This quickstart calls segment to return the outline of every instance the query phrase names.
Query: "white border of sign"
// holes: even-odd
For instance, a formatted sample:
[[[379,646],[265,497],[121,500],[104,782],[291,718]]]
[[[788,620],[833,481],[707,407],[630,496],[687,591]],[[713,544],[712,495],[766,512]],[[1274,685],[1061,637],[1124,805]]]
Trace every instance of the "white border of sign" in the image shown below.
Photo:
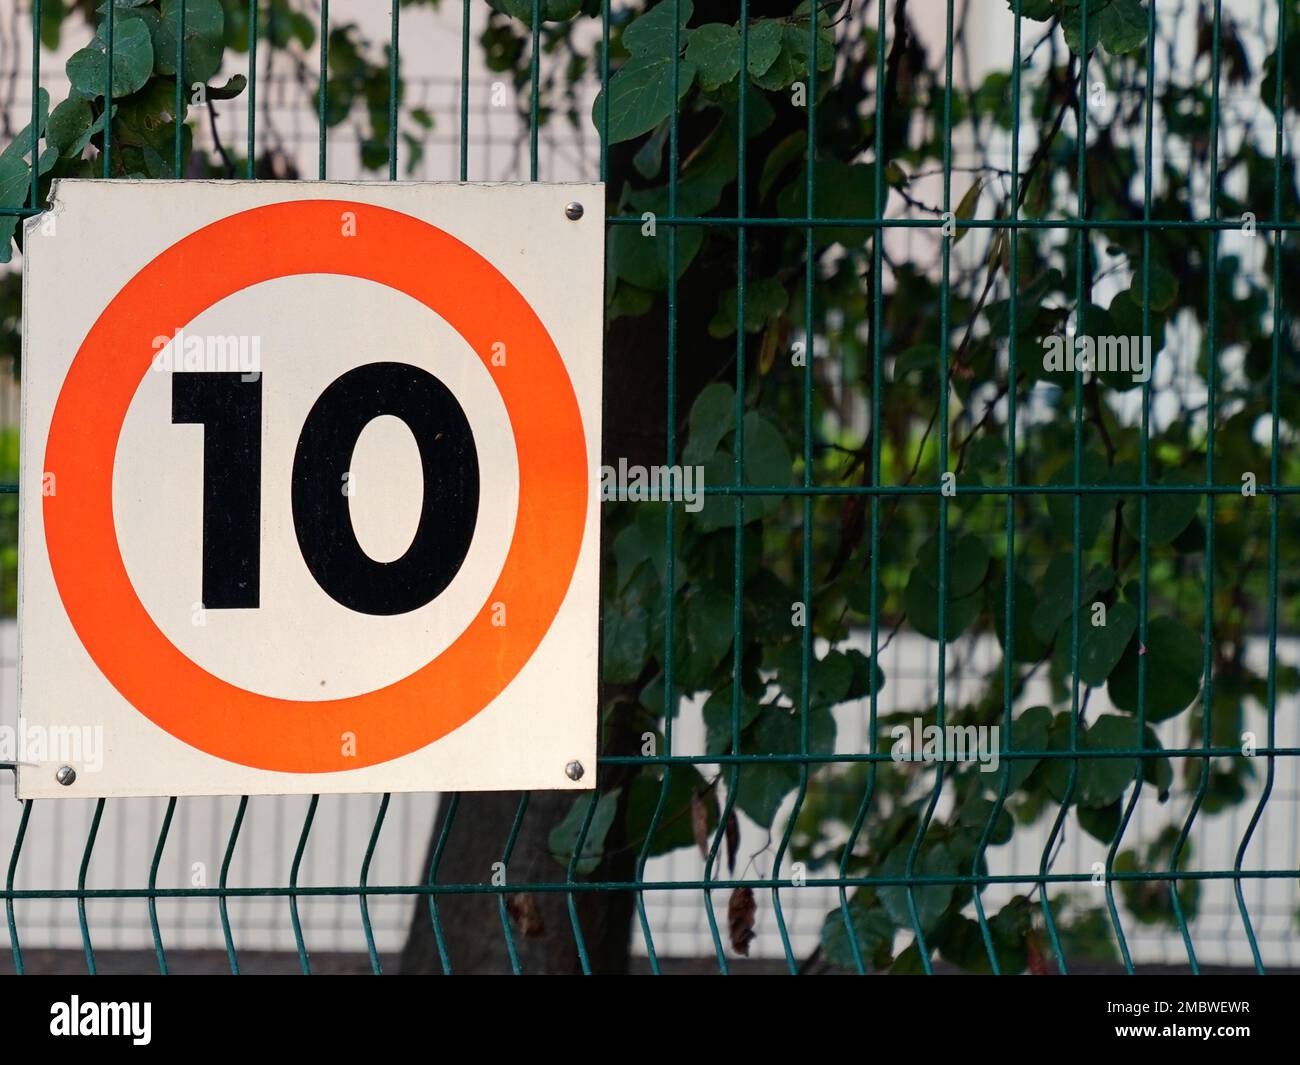
[[[340,182],[104,181],[57,182],[48,214],[28,220],[24,276],[23,412],[20,493],[19,675],[20,733],[56,729],[99,745],[79,762],[47,743],[46,758],[20,759],[17,786],[19,798],[547,789],[593,788],[598,714],[599,510],[597,475],[600,463],[604,256],[604,186],[596,184],[492,184]],[[103,674],[82,645],[59,596],[46,547],[42,502],[43,466],[54,408],[75,355],[98,318],[124,285],[165,249],[207,225],[257,207],[289,201],[325,199],[376,205],[427,222],[469,246],[503,274],[536,313],[562,357],[580,410],[590,477],[583,539],[572,581],[554,622],[523,668],[496,698],[468,721],[426,747],[382,763],[329,773],[274,772],[223,760],[179,740],[131,706]],[[120,531],[122,482],[114,469],[114,519]],[[56,777],[64,764],[77,771],[74,783],[64,786]],[[576,201],[586,208],[578,221],[566,217],[565,206]],[[566,768],[575,761],[585,769],[577,781]]]

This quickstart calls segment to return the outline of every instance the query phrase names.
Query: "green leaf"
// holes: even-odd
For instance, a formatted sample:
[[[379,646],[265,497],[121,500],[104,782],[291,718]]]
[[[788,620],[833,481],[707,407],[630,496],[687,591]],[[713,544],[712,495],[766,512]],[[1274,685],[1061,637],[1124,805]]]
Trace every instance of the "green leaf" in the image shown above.
[[[1082,807],[1106,807],[1117,801],[1136,777],[1138,760],[1130,757],[1086,758],[1080,761],[1077,783],[1076,799]],[[1082,736],[1081,747],[1089,751],[1110,751],[1140,747],[1136,723],[1133,719],[1112,714],[1102,716],[1090,724]]]
[[[188,87],[200,83],[205,84],[220,70],[224,45],[224,16],[221,0],[184,0],[183,84]],[[159,74],[171,76],[176,74],[177,36],[179,29],[181,0],[161,0],[161,22],[156,41],[156,69]]]
[[[1037,706],[1026,709],[1013,721],[1010,745],[1010,750],[1022,752],[1047,750],[1053,717],[1050,709],[1044,706]],[[1022,786],[1036,767],[1040,764],[1041,759],[1026,759],[1009,759],[1009,792],[1013,792]]]
[[[1098,44],[1101,12],[1104,8],[1106,0],[1088,5],[1088,12],[1085,42],[1085,31],[1082,21],[1082,6],[1074,0],[1066,0],[1061,18],[1061,22],[1067,47],[1075,53],[1091,52]]]
[[[1173,781],[1173,772],[1171,760],[1167,758],[1148,758],[1143,760],[1143,779],[1157,788],[1159,801],[1164,802],[1168,797]],[[1148,725],[1144,737],[1144,748],[1151,750],[1163,750],[1162,746],[1153,728]]]
[[[983,584],[989,565],[989,553],[981,537],[971,533],[950,533],[946,541],[947,557],[946,577],[950,596],[960,598],[973,592]],[[916,569],[921,572],[937,593],[939,586],[939,539],[937,534],[927,539],[917,551]]]
[[[821,159],[816,161],[814,171],[816,215],[825,218],[868,218],[872,214],[876,172],[874,164],[862,163],[849,164],[837,159]],[[787,218],[807,218],[807,165],[799,168],[796,177],[778,193],[777,204],[780,215]],[[816,240],[819,247],[839,242],[855,248],[864,244],[868,230],[849,226],[832,228],[823,226],[817,230]]]
[[[871,657],[853,648],[844,652],[852,668],[852,678],[844,699],[857,699],[871,695],[873,690],[878,694],[884,687],[887,680],[883,671],[878,665],[873,665]]]
[[[736,26],[722,23],[710,23],[690,31],[686,52],[686,59],[695,64],[701,88],[711,92],[736,78],[740,69],[739,48],[739,34]]]
[[[541,0],[540,9],[541,22],[560,22],[569,20],[582,9],[582,0]],[[493,6],[530,27],[532,26],[533,0],[492,0]]]
[[[1122,54],[1134,51],[1143,45],[1147,38],[1148,17],[1147,10],[1136,0],[1112,0],[1101,10],[1099,29],[1101,43],[1111,54]]]
[[[910,945],[897,955],[888,971],[890,975],[909,976],[923,975],[925,971],[922,963],[921,952],[915,940]]]
[[[643,232],[643,226],[616,226],[610,237],[610,269],[615,277],[646,290],[661,290],[666,287],[668,238],[660,233],[649,235]],[[677,266],[679,279],[702,244],[703,234],[699,228],[691,227],[678,234]],[[667,210],[667,198],[658,196],[659,189],[645,195],[637,195],[634,202],[637,211],[657,213]]]
[[[1102,807],[1080,807],[1077,812],[1080,825],[1083,830],[1103,844],[1109,844],[1117,833],[1122,815],[1122,804],[1117,801],[1108,806]]]
[[[789,57],[794,76],[799,79],[809,75],[810,29],[807,4],[800,4],[795,14],[804,16],[785,26],[783,34],[783,50]],[[816,45],[817,71],[828,70],[834,63],[834,31],[818,6],[818,27]]]
[[[895,359],[893,370],[893,381],[900,381],[909,373],[930,370],[938,371],[940,364],[940,351],[938,345],[928,342],[923,342],[908,348]]]
[[[919,567],[913,569],[904,593],[904,605],[908,621],[917,632],[933,640],[939,640],[938,604],[939,592]],[[961,598],[954,598],[950,586],[945,621],[945,642],[953,642],[978,617],[984,598],[977,592]]]
[[[1159,264],[1152,262],[1149,272],[1149,304],[1153,311],[1162,312],[1168,310],[1177,298],[1179,287],[1176,276]],[[1139,263],[1135,268],[1132,281],[1125,293],[1139,310],[1142,306],[1145,268]]]
[[[1011,651],[1013,659],[1020,662],[1037,662],[1047,656],[1050,640],[1041,638],[1035,630],[1032,623],[1033,611],[1040,598],[1026,579],[1017,574],[1013,586],[1013,622],[1014,641]],[[989,608],[994,620],[996,633],[999,641],[1005,649],[1007,645],[1005,626],[1005,578],[1003,568],[998,566],[997,578],[988,582]]]
[[[1053,640],[1062,624],[1070,617],[1074,610],[1073,579],[1073,561],[1069,555],[1061,555],[1051,560],[1033,610],[1032,621],[1034,632],[1043,641]],[[1114,574],[1110,567],[1102,564],[1095,564],[1082,576],[1079,600],[1082,609],[1086,609],[1099,593],[1109,590],[1114,585]]]
[[[967,828],[974,830],[977,840],[981,837],[996,808],[994,800],[981,796],[962,802],[958,815],[958,823]],[[1009,841],[1014,831],[1014,821],[1005,806],[999,812],[989,837],[989,845],[1000,845]]]
[[[676,94],[672,88],[672,56],[641,57],[635,56],[615,73],[609,82],[610,104],[609,144],[613,144],[634,138],[650,131],[671,115],[677,103],[689,90],[695,75],[694,64],[686,60],[680,61]],[[593,123],[601,129],[603,89],[592,105]]]
[[[622,594],[633,576],[642,563],[650,560],[652,549],[646,538],[645,532],[639,523],[633,522],[621,530],[614,539],[613,548],[616,570],[615,592]]]
[[[113,97],[122,97],[138,91],[149,79],[154,67],[154,50],[148,27],[142,19],[134,17],[119,19],[115,24],[112,81]],[[102,96],[105,88],[107,44],[98,33],[90,45],[74,53],[67,61],[65,69],[73,88],[88,100]]]
[[[26,200],[30,182],[30,170],[21,155],[0,154],[0,206],[11,207],[22,206]],[[13,235],[20,220],[17,216],[0,217],[0,263],[11,262],[13,247]]]
[[[789,295],[785,287],[776,277],[756,278],[748,283],[746,294],[745,317],[746,332],[759,333],[770,322],[779,318],[787,309],[789,302]]]
[[[1137,758],[1087,758],[1087,752],[1138,748],[1136,722],[1120,715],[1104,715],[1088,726],[1079,725],[1076,747],[1077,758],[1056,758],[1048,760],[1045,774],[1050,794],[1060,802],[1064,801],[1068,790],[1071,763],[1078,764],[1072,801],[1083,807],[1105,807],[1119,799],[1136,776]],[[1069,751],[1070,713],[1061,713],[1055,718],[1049,739],[1049,750]]]
[[[730,594],[707,588],[696,591],[683,607],[681,615],[683,622],[677,631],[683,646],[679,647],[679,670],[678,683],[687,689],[706,684],[709,674],[732,646],[733,601]]]
[[[57,105],[50,116],[46,134],[48,142],[66,156],[72,155],[68,150],[72,148],[89,129],[94,119],[92,109],[86,100],[77,96],[72,96]]]
[[[649,619],[645,610],[637,604],[620,611],[612,605],[605,612],[604,619],[602,676],[608,683],[631,683],[637,680],[645,666],[649,650]]]
[[[1153,493],[1148,497],[1146,537],[1150,546],[1161,546],[1171,543],[1182,533],[1197,515],[1202,497],[1199,493]],[[1124,524],[1129,533],[1141,541],[1141,504],[1139,496],[1130,500],[1124,510]],[[1200,482],[1184,471],[1174,469],[1157,482],[1162,485],[1194,485]]]
[[[1184,927],[1183,922],[1194,921],[1199,910],[1200,882],[1194,879],[1185,879],[1178,882],[1177,889],[1182,917],[1173,909],[1170,880],[1123,879],[1119,882],[1121,894],[1128,909],[1140,922],[1150,924],[1166,924],[1171,927]],[[1123,873],[1169,869],[1173,864],[1173,855],[1181,834],[1176,825],[1167,825],[1142,851],[1141,856],[1133,849],[1122,851],[1113,865],[1116,872]],[[1182,872],[1189,867],[1193,854],[1193,842],[1188,838],[1180,849],[1176,868]]]
[[[794,484],[793,456],[783,434],[773,423],[756,412],[751,411],[744,416],[743,424],[745,437],[744,466],[745,480],[748,485],[784,487]],[[782,500],[777,496],[749,497],[746,504],[747,520],[765,516],[780,508]]]
[[[1058,9],[1056,0],[1019,0],[1020,13],[1023,17],[1036,21],[1048,21],[1056,15]],[[1008,0],[1008,7],[1014,14],[1017,4],[1017,0]]]
[[[247,86],[247,78],[241,74],[236,74],[231,76],[223,86],[208,86],[206,92],[208,99],[215,100],[232,99],[240,95]],[[427,111],[424,116],[427,120]],[[411,117],[415,117],[414,112]]]
[[[582,7],[582,0],[545,0],[542,6],[543,14],[543,20],[549,22],[561,22],[570,20],[578,14]]]
[[[953,896],[954,885],[949,884],[914,886],[910,888],[922,931],[931,931],[942,916]],[[956,865],[944,844],[930,844],[923,847],[914,867],[913,876],[951,876],[957,873]],[[908,902],[909,887],[905,885],[882,885],[876,890],[884,909],[895,924],[904,928],[913,928],[913,922]],[[912,845],[910,840],[897,845],[881,865],[877,875],[896,878],[905,876],[908,856]]]
[[[771,322],[779,319],[788,307],[789,293],[783,284],[776,278],[757,278],[747,283],[745,305],[745,331],[751,334],[760,332]],[[723,292],[717,309],[708,326],[709,335],[717,338],[724,338],[735,333],[738,310],[738,289],[732,288]]]
[[[876,952],[891,945],[896,927],[882,907],[859,905],[855,894],[846,907],[858,947],[864,961],[868,961]],[[837,908],[828,912],[823,922],[820,939],[823,955],[829,964],[842,968],[854,968],[855,962],[843,908]]]
[[[722,440],[734,429],[735,391],[728,383],[714,382],[702,389],[692,405],[688,421],[688,441],[683,451],[683,461],[689,464],[701,464],[713,456]]]
[[[634,165],[639,173],[648,180],[655,179],[663,168],[663,151],[671,132],[671,124],[666,121],[660,123],[653,133],[638,150],[633,159]]]
[[[782,21],[773,19],[765,19],[755,22],[749,29],[747,44],[747,60],[748,70],[751,77],[757,78],[767,73],[781,53],[784,38]]]
[[[0,155],[0,207],[20,207],[26,205],[32,184],[32,169],[24,158],[31,154],[38,177],[49,171],[58,160],[58,151],[50,146],[43,152],[38,151],[40,138],[46,129],[49,116],[49,94],[44,88],[40,88],[37,97],[37,121],[34,131],[30,124],[22,129]],[[11,262],[14,235],[21,220],[17,215],[0,217],[0,263]]]
[[[625,48],[634,56],[669,57],[673,50],[673,9],[677,7],[680,27],[685,27],[693,13],[693,0],[663,0],[633,21],[624,31],[622,41]],[[679,43],[684,45],[687,40],[687,34],[679,31]]]
[[[24,126],[0,154],[0,158],[14,158],[21,159],[33,155],[33,137],[31,124]],[[37,100],[37,122],[34,142],[39,143],[40,138],[45,134],[49,116],[49,96],[47,90],[40,87]]]
[[[976,921],[958,913],[947,919],[931,938],[933,945],[937,947],[942,958],[967,973],[991,973],[986,945],[979,925]],[[1009,967],[1004,959],[1002,948],[995,943],[1001,965]],[[991,921],[989,927],[991,934],[993,926]]]
[[[809,706],[814,707],[830,707],[847,699],[854,679],[854,664],[844,652],[831,651],[821,660],[812,658],[809,685]],[[782,689],[796,707],[800,705],[802,697],[802,648],[800,642],[792,642],[783,649],[778,659],[777,668]]]
[[[115,103],[110,111],[101,112],[90,127],[86,129],[66,153],[68,158],[76,158],[80,156],[92,137],[103,131],[107,122],[111,122],[117,115],[118,108]]]
[[[1202,676],[1202,643],[1199,636],[1177,619],[1162,616],[1149,620],[1147,631],[1146,672],[1147,720],[1155,723],[1176,715],[1192,703],[1200,692]],[[1135,636],[1109,680],[1108,693],[1116,708],[1135,714],[1138,710],[1138,642]]]
[[[626,820],[629,843],[640,854],[649,833],[652,819],[663,794],[663,802],[655,834],[645,853],[651,858],[679,848],[696,845],[693,823],[694,804],[703,804],[707,831],[711,834],[716,830],[719,814],[717,797],[702,774],[693,766],[673,765],[665,795],[662,767],[649,767],[634,778],[628,789]]]
[[[799,128],[783,138],[769,153],[764,163],[759,184],[759,199],[766,199],[774,183],[793,162],[804,157],[807,139],[807,131]]]
[[[553,858],[566,868],[577,853],[575,871],[580,875],[589,875],[599,866],[603,856],[604,842],[616,814],[621,789],[615,789],[595,799],[595,808],[579,851],[578,840],[595,795],[584,795],[575,799],[566,816],[549,834],[549,847]]]
[[[732,748],[732,723],[734,686],[728,683],[709,696],[703,708],[703,718],[706,730],[706,754],[716,754],[728,751]],[[757,700],[742,694],[739,709],[739,730],[742,735],[759,713],[760,707]]]
[[[702,531],[707,532],[732,526],[735,519],[734,500],[722,495],[705,495],[703,507],[692,517]],[[719,449],[703,462],[703,480],[705,485],[723,485],[732,483],[734,476],[734,457],[727,449]],[[747,522],[762,516],[753,512],[747,504],[745,511],[745,518]]]
[[[989,559],[987,549],[979,537],[968,533],[950,533],[948,537],[947,604],[944,635],[947,643],[955,639],[978,617],[984,598],[978,593],[988,571]],[[904,593],[904,604],[909,622],[916,631],[931,639],[939,640],[939,596],[938,537],[933,535],[917,551],[917,560]]]
[[[743,765],[738,775],[736,806],[763,829],[770,828],[784,799],[800,782],[799,766],[791,762]],[[783,708],[775,706],[759,707],[756,719],[742,741],[742,754],[798,754],[800,747],[799,723],[796,717]]]
[[[31,170],[21,155],[7,155],[0,156],[0,207],[20,207],[25,204],[30,186]]]
[[[1117,500],[1116,496],[1082,492],[1078,497],[1080,526],[1079,547],[1087,548],[1094,542],[1107,516],[1112,510]],[[1129,471],[1126,466],[1109,467],[1104,457],[1094,452],[1084,452],[1081,458],[1081,486],[1103,485],[1121,480],[1120,470],[1126,475]],[[1047,496],[1047,507],[1053,523],[1059,535],[1069,543],[1073,538],[1074,496],[1067,493],[1054,493]],[[1070,485],[1075,482],[1072,457],[1047,481],[1052,485]]]
[[[1078,676],[1083,683],[1095,686],[1103,685],[1114,669],[1137,628],[1138,611],[1128,603],[1117,602],[1107,609],[1105,624],[1094,626],[1091,622],[1091,608],[1085,604],[1080,622],[1081,633],[1078,660]]]
[[[162,79],[153,79],[145,89],[118,104],[114,132],[114,143],[139,147],[150,146],[157,152],[170,156],[174,145],[175,128],[174,123],[175,98],[174,85]]]

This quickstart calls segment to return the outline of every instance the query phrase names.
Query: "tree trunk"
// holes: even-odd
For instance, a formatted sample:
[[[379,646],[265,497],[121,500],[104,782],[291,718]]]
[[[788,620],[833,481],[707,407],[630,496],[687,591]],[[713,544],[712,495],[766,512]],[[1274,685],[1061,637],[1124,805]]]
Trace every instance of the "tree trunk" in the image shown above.
[[[606,330],[603,415],[602,462],[615,467],[619,459],[646,467],[666,462],[669,327],[663,294],[645,316],[615,320]],[[707,328],[723,293],[735,284],[735,249],[727,241],[710,240],[678,284],[675,334],[678,346],[675,395],[679,430],[700,390],[735,366],[736,339],[712,339]],[[442,884],[485,884],[491,881],[493,863],[500,861],[519,805],[520,793],[474,793],[461,796],[436,878]],[[497,893],[439,895],[436,902],[453,973],[511,972]],[[514,899],[512,928],[523,972],[569,973],[582,971],[565,893],[548,891]],[[635,900],[626,892],[575,892],[574,896],[591,969],[601,973],[626,972]],[[507,870],[507,883],[564,881],[565,867],[550,854],[549,836],[576,801],[571,792],[533,792]],[[600,753],[637,753],[643,728],[635,708],[637,691],[604,687],[600,706],[606,709]],[[401,964],[403,973],[441,973],[443,969],[426,898],[417,901]],[[604,847],[607,856],[591,879],[626,881],[633,879],[639,842],[626,843],[625,790]],[[804,120],[804,111],[784,108],[768,132],[750,142],[748,183],[754,189],[770,149]],[[631,160],[644,139],[614,145],[609,153],[608,211],[616,214],[624,181],[649,184],[638,177]],[[750,269],[770,272],[780,255],[781,232],[750,231]],[[684,113],[680,121],[680,157],[686,160],[716,121]],[[734,9],[722,0],[702,0],[696,4],[697,21],[733,21]],[[788,12],[788,0],[753,0],[750,18]],[[618,772],[602,771],[598,782],[602,794],[627,782],[635,774],[624,767]],[[428,868],[450,805],[443,801],[423,868]],[[718,210],[735,213],[734,186]]]
[[[499,900],[504,897],[519,968],[525,973],[574,974],[584,971],[565,891],[508,892],[439,894],[435,900],[451,972],[458,974],[508,973],[513,970]],[[443,797],[423,869],[428,870],[448,817],[452,817],[435,882],[445,884],[491,884],[502,860],[523,794],[516,792],[463,793],[455,805]],[[505,872],[505,886],[563,882],[567,872],[563,857],[552,854],[548,836],[576,803],[590,802],[590,793],[531,792]],[[589,969],[596,974],[626,973],[634,900],[629,892],[572,892]],[[403,973],[440,974],[444,972],[427,897],[418,898],[400,966]],[[628,845],[624,815],[627,790],[623,790],[613,824],[605,838],[605,856],[590,880],[627,882],[634,878],[637,847]],[[635,727],[606,728],[604,751],[622,754],[634,752],[639,741]],[[598,771],[598,790],[603,794],[626,783],[630,772],[622,766]],[[630,705],[620,714],[621,698],[610,713],[610,721],[631,723],[636,717]]]

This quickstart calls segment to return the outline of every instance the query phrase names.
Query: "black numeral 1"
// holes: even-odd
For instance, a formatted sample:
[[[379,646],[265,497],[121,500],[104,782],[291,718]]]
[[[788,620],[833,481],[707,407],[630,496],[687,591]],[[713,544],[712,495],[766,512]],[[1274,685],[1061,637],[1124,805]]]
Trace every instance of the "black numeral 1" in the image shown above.
[[[255,608],[259,606],[260,569],[261,437],[262,377],[232,372],[189,372],[172,374],[172,422],[204,425],[202,568],[202,604],[209,609]]]

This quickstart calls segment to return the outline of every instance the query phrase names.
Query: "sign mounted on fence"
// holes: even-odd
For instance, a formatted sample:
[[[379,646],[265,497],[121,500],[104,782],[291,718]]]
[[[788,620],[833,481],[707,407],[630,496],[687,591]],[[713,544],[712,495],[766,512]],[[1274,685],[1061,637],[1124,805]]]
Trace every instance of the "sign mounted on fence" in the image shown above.
[[[27,223],[25,264],[20,585],[20,797],[533,789],[593,786],[597,713],[598,527],[604,195],[602,186],[61,181],[49,212]]]

